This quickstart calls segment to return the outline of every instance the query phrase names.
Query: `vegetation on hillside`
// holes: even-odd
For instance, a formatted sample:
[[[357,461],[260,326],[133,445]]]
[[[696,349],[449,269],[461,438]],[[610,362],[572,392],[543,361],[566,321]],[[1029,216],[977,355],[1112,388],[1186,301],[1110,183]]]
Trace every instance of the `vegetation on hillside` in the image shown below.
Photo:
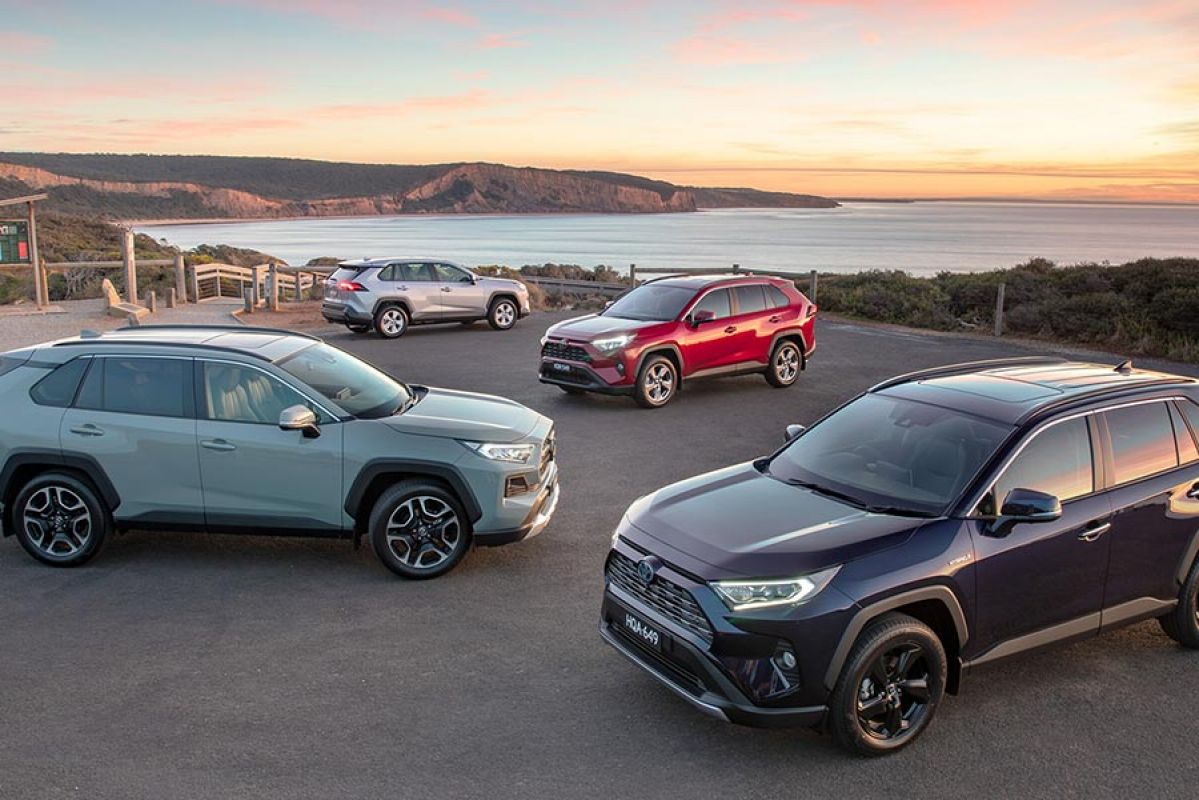
[[[1120,265],[1090,264],[1063,267],[1039,258],[1009,269],[975,273],[941,273],[929,278],[914,277],[902,271],[870,271],[853,274],[821,274],[817,301],[822,310],[883,322],[948,331],[965,330],[988,332],[993,328],[998,284],[1005,283],[1005,331],[1012,335],[1099,347],[1121,353],[1153,355],[1182,361],[1199,362],[1199,259],[1175,258],[1164,259],[1148,258]]]

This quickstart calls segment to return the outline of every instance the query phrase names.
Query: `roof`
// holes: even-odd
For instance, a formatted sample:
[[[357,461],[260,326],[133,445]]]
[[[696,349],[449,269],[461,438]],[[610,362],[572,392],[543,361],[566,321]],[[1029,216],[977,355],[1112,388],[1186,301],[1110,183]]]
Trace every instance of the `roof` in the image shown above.
[[[50,343],[54,347],[67,347],[76,346],[99,351],[106,347],[116,346],[197,348],[237,353],[272,362],[277,361],[320,340],[315,337],[287,330],[239,326],[170,325],[148,325],[124,328],[100,333],[84,331],[81,335]]]
[[[1118,366],[1034,357],[948,366],[900,377],[874,387],[871,391],[949,407],[1009,424],[1019,424],[1046,413],[1087,402],[1169,386],[1198,385],[1194,379],[1131,367],[1130,361]]]
[[[700,289],[719,284],[730,284],[741,281],[750,282],[771,282],[779,280],[768,276],[757,276],[746,273],[730,273],[721,275],[675,275],[652,279],[649,283],[695,289]]]
[[[432,257],[381,257],[356,259],[339,262],[339,266],[364,268],[369,267],[377,267],[400,263],[438,263],[462,266],[457,263],[446,258]]]

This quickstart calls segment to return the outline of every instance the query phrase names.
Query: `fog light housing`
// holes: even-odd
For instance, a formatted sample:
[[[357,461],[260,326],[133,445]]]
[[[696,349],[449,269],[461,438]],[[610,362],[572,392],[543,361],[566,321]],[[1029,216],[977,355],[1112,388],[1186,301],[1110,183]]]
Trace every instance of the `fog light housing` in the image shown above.
[[[757,658],[745,658],[733,656],[722,656],[721,661],[754,703],[776,700],[800,689],[801,679],[797,655],[789,642],[779,640],[774,653],[767,657]]]
[[[535,488],[535,484],[529,482],[528,478],[524,475],[509,476],[506,480],[504,494],[505,498],[517,496],[529,493]]]

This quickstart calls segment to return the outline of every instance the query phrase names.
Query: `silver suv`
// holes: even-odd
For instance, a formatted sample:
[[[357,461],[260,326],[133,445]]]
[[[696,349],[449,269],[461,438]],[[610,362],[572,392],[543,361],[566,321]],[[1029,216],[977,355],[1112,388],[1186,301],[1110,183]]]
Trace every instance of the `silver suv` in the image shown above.
[[[129,529],[179,529],[256,534],[282,533],[340,537],[358,542],[367,535],[384,565],[405,578],[432,578],[452,569],[472,545],[507,544],[538,534],[551,519],[559,497],[553,421],[519,404],[499,397],[408,385],[319,339],[285,331],[241,327],[145,326],[63,340],[0,354],[0,518],[5,536],[14,534],[31,557],[55,566],[78,566],[96,555],[113,532]]]
[[[385,259],[344,261],[327,281],[322,313],[327,321],[346,325],[353,332],[366,333],[373,329],[382,337],[392,339],[403,335],[411,324],[455,322],[469,324],[485,318],[496,330],[508,330],[531,311],[528,288],[519,281],[479,276],[454,263],[428,259]]]

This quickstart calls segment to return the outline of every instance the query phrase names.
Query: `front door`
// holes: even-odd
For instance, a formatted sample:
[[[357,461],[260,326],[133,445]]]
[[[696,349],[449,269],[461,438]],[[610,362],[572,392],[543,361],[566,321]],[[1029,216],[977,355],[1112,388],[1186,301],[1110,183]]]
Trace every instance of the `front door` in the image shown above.
[[[342,530],[342,450],[343,424],[332,419],[307,397],[272,374],[251,365],[220,361],[199,361],[196,370],[198,414],[197,431],[206,521],[210,530],[251,533],[260,530],[337,534]],[[278,428],[280,412],[293,405],[305,405],[316,411],[321,424],[319,436],[312,438],[299,431]]]
[[[1094,422],[1085,416],[1054,423],[1032,434],[980,504],[981,515],[994,515],[1013,488],[1030,489],[1056,495],[1062,502],[1062,517],[1054,522],[1020,523],[1001,535],[994,535],[991,522],[980,519],[971,520],[976,562],[977,588],[977,621],[969,644],[974,658],[1001,642],[1044,631],[1056,638],[1069,638],[1098,632],[1111,539],[1109,535],[1111,508],[1108,495],[1096,492]]]
[[[203,501],[197,456],[196,421],[193,408],[192,359],[184,358],[107,355],[94,357],[78,393],[74,407],[67,410],[62,420],[60,440],[64,451],[92,456],[103,468],[121,500],[113,515],[120,523],[129,525],[203,527]]]
[[[441,316],[448,319],[467,318],[477,318],[485,316],[487,299],[484,288],[478,285],[470,274],[454,265],[439,263],[435,267],[441,295]]]
[[[692,319],[699,311],[711,311],[715,318],[691,326],[691,330],[680,341],[685,372],[688,375],[709,370],[716,370],[737,362],[736,341],[737,326],[732,322],[732,303],[731,292],[727,289],[717,289],[707,293],[697,301],[688,314]]]

